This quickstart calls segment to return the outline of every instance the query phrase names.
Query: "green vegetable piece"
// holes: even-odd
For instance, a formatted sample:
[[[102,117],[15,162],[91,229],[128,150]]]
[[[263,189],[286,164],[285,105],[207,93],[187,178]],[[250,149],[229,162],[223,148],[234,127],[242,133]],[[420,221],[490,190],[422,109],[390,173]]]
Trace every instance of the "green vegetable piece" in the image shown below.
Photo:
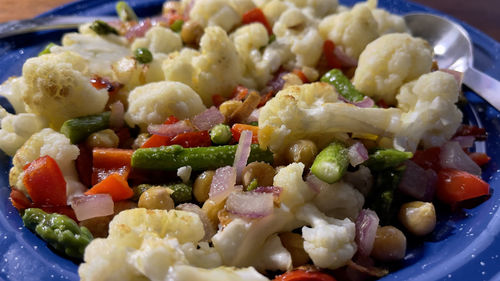
[[[369,158],[364,164],[373,171],[380,171],[382,170],[396,167],[400,165],[405,161],[413,157],[413,154],[410,152],[400,151],[393,149],[380,149],[369,155]]]
[[[209,132],[211,140],[214,144],[221,145],[226,144],[230,141],[232,136],[231,129],[228,125],[222,124],[218,124],[213,127]]]
[[[134,52],[134,56],[137,61],[143,64],[145,64],[150,62],[153,60],[153,56],[151,52],[146,48],[137,48]]]
[[[94,31],[96,34],[101,35],[115,34],[118,35],[118,31],[105,22],[100,20],[96,20],[90,25],[90,29]]]
[[[311,171],[315,176],[324,181],[330,184],[336,182],[342,178],[345,173],[349,163],[348,150],[345,145],[338,141],[334,141],[320,152],[316,157],[311,167]]]
[[[249,191],[255,190],[258,186],[258,182],[256,178],[254,178],[247,187],[246,190]]]
[[[104,112],[100,114],[85,116],[72,119],[65,121],[61,127],[60,132],[65,135],[70,139],[71,143],[75,144],[80,142],[84,140],[91,134],[95,132],[109,128],[109,124],[110,112]]]
[[[341,70],[337,69],[333,69],[324,74],[320,81],[328,83],[333,85],[342,96],[349,101],[353,102],[357,102],[362,101],[365,97],[365,95],[358,91],[349,80],[342,72]]]
[[[398,191],[398,186],[402,175],[405,169],[405,166],[399,166],[396,168],[388,169],[373,173],[374,179],[374,185],[366,199],[367,205],[366,207],[376,212],[380,219],[380,225],[390,225],[396,218],[401,201],[401,195]]]
[[[47,44],[44,49],[40,52],[39,52],[38,56],[43,56],[41,55],[49,54],[51,53],[50,49],[55,46],[57,46],[57,44],[50,42],[52,43]]]
[[[125,22],[134,21],[138,21],[138,17],[134,11],[127,3],[123,1],[119,1],[116,5],[116,11],[121,21]]]
[[[151,188],[156,185],[146,184],[142,184],[132,187],[134,195],[133,196],[131,199],[131,200],[138,201],[141,195],[147,190]]]
[[[184,21],[180,19],[175,20],[170,26],[170,29],[175,32],[181,32],[183,24],[184,24]]]
[[[171,195],[171,197],[174,201],[175,205],[192,201],[192,190],[193,190],[192,186],[183,183],[179,183],[177,184],[167,185],[166,187],[174,191]]]
[[[256,126],[258,126],[258,121],[252,121],[254,122],[250,122],[249,125]]]
[[[40,236],[45,241],[55,249],[60,252],[74,258],[81,259],[83,258],[85,247],[89,244],[93,237],[89,230],[84,227],[79,227],[77,223],[68,217],[57,213],[49,214],[38,208],[30,208],[25,210],[25,212],[22,218],[26,227]]]
[[[269,36],[268,45],[275,41],[276,41],[276,35],[274,34],[272,34]]]
[[[233,164],[237,145],[231,145],[204,147],[184,148],[179,145],[172,145],[153,148],[144,148],[138,149],[133,153],[131,163],[133,168],[138,168],[156,170],[167,170],[174,171],[183,166],[190,166],[195,171],[215,170],[217,168]],[[248,163],[256,161],[263,161],[271,164],[273,160],[273,155],[270,151],[260,149],[258,144],[252,144]]]

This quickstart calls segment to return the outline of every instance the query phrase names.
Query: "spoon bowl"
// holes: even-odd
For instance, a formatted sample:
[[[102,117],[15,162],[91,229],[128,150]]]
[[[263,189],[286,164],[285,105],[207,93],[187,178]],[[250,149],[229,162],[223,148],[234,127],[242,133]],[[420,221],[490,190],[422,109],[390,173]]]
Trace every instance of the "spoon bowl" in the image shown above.
[[[412,35],[416,37],[420,37],[428,41],[433,48],[436,61],[441,69],[450,69],[462,72],[464,75],[464,83],[482,97],[500,112],[500,82],[474,68],[473,63],[473,45],[466,30],[461,26],[443,17],[426,13],[411,13],[404,16],[405,21]]]

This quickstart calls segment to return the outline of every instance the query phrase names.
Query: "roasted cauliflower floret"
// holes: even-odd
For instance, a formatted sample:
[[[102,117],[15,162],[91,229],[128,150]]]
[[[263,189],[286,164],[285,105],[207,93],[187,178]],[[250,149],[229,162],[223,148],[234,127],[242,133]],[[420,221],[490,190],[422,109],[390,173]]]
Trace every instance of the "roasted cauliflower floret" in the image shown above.
[[[146,84],[165,80],[164,74],[162,68],[163,61],[167,59],[167,55],[160,53],[154,53],[152,62],[145,64],[140,63],[132,57],[124,57],[117,61],[112,66],[113,72],[117,82],[121,83],[126,91],[130,91],[138,86]]]
[[[159,124],[164,122],[169,116],[173,115],[180,119],[190,118],[206,109],[198,95],[188,86],[179,82],[164,81],[160,82],[150,83],[146,85],[135,88],[129,95],[128,100],[129,106],[125,116],[126,121],[131,127],[138,125],[144,132],[149,124]]]
[[[383,9],[372,9],[372,14],[376,21],[378,26],[378,33],[381,35],[389,33],[397,32],[402,33],[407,31],[407,27],[405,21],[401,16],[389,13],[389,12]]]
[[[423,144],[424,148],[443,145],[448,140],[452,137],[460,125],[462,120],[462,113],[456,105],[459,95],[459,85],[452,75],[439,71],[422,75],[418,80],[403,85],[397,97],[398,107],[404,112],[401,117],[402,125],[400,136],[395,141],[395,146],[401,148],[412,151],[416,150],[419,143]]]
[[[236,280],[243,281],[266,281],[270,280],[251,267],[245,268],[223,267],[224,266],[210,269],[206,269],[185,265],[176,265],[171,268],[168,279],[165,281],[190,281],[194,280],[217,281],[232,281]]]
[[[64,135],[46,127],[39,132],[32,135],[21,147],[15,154],[13,158],[13,166],[10,171],[9,176],[9,184],[22,191],[27,195],[27,190],[23,183],[24,172],[23,167],[40,157],[47,155],[53,158],[57,163],[63,174],[66,184],[66,193],[69,201],[74,195],[82,194],[86,188],[79,180],[75,165],[75,161],[79,154],[79,150],[77,146],[70,143],[70,140]]]
[[[411,35],[403,33],[393,33],[382,36],[368,45],[361,55],[359,61],[353,80],[355,87],[360,91],[376,100],[383,99],[387,104],[394,105],[396,101],[396,95],[400,87],[405,83],[413,80],[430,71],[432,64],[432,49],[428,43],[422,39],[412,37]]]
[[[319,25],[319,31],[321,35],[325,40],[328,39],[332,41],[344,51],[349,56],[355,59],[358,59],[360,55],[368,44],[379,36],[377,23],[370,9],[365,5],[356,5],[350,10],[328,16],[322,20]]]
[[[138,38],[135,39],[131,46],[132,52],[138,48],[147,48],[153,53],[162,53],[167,54],[174,51],[180,50],[182,47],[182,41],[179,34],[175,33],[169,28],[158,26],[154,26],[147,31],[144,37]]]
[[[27,107],[27,111],[39,115],[48,120],[51,127],[55,129],[59,129],[63,122],[71,118],[99,113],[103,111],[109,96],[105,89],[98,90],[93,87],[90,82],[90,75],[87,74],[86,64],[86,60],[77,54],[72,52],[66,52],[55,54],[48,54],[38,57],[28,59],[23,67],[23,74],[27,87],[26,91],[23,92],[23,99]]]
[[[327,15],[331,14],[335,12],[338,6],[338,0],[288,0],[286,1],[292,3],[296,6],[304,10],[312,16],[319,18],[321,18]]]
[[[26,109],[25,105],[23,101],[23,93],[26,89],[26,85],[23,77],[11,77],[6,81],[0,85],[0,95],[5,97],[9,102],[12,106],[16,114],[17,113],[25,113]]]
[[[230,30],[241,22],[241,17],[237,10],[233,8],[228,0],[199,0],[194,2],[194,6],[192,7],[189,14],[190,20],[194,20],[201,24],[203,27],[212,26],[218,26],[226,31]]]
[[[0,149],[10,156],[13,156],[16,152],[31,135],[39,131],[43,128],[47,126],[47,122],[41,117],[31,113],[20,113],[16,115],[10,114],[0,107],[0,117],[1,121],[0,138]]]

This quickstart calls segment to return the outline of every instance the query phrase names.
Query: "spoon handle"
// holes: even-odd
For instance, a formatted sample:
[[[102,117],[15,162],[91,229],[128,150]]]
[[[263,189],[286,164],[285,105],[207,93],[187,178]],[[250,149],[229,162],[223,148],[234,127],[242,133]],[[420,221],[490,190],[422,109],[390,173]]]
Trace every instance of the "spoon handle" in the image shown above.
[[[500,111],[500,83],[499,81],[484,73],[477,70],[477,69],[471,67],[466,70],[464,77],[464,84],[471,88],[473,90],[499,111]]]

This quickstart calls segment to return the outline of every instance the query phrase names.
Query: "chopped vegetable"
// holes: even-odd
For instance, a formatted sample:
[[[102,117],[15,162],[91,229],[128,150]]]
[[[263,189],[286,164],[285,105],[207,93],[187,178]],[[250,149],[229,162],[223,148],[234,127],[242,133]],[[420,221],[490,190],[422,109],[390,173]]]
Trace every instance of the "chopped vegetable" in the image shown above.
[[[491,159],[486,153],[483,153],[475,152],[470,154],[469,155],[469,156],[477,165],[482,166],[488,163]]]
[[[43,206],[63,206],[67,205],[66,188],[66,182],[60,169],[56,161],[52,157],[48,156],[43,156],[33,161],[25,167],[23,181],[24,185],[25,185],[29,195],[34,203]]]
[[[85,192],[85,195],[101,194],[105,193],[106,194],[110,194],[114,202],[115,202],[131,198],[134,194],[133,190],[129,186],[126,180],[120,175],[116,173],[113,173],[100,182],[93,186],[92,188]]]
[[[176,20],[170,25],[170,29],[175,32],[181,32],[183,24],[184,24],[184,21],[182,19],[178,19]]]
[[[118,35],[118,31],[105,22],[100,20],[96,20],[90,25],[90,29],[94,31],[96,34],[100,35],[104,35],[113,34]]]
[[[118,1],[116,5],[116,11],[121,21],[125,22],[136,21],[136,22],[139,20],[136,14],[132,8],[125,2],[123,1]]]
[[[107,111],[100,114],[85,116],[72,119],[66,120],[61,127],[60,132],[65,135],[70,139],[73,144],[79,143],[87,138],[91,134],[95,132],[109,128],[109,121],[111,112]]]
[[[151,52],[146,48],[137,48],[134,52],[134,58],[139,62],[143,64],[146,64],[152,62],[153,58],[153,56]]]
[[[166,187],[172,190],[173,192],[171,196],[174,201],[176,205],[183,203],[190,202],[192,199],[192,190],[193,190],[192,186],[182,183],[177,184],[167,185]]]
[[[32,202],[28,199],[24,193],[16,189],[12,189],[9,198],[15,208],[20,211],[28,208],[32,206]]]
[[[346,171],[349,164],[348,150],[345,145],[337,141],[335,141],[322,150],[316,157],[311,167],[311,172],[318,178],[330,184],[336,182],[342,178]]]
[[[156,148],[142,148],[135,151],[132,156],[132,167],[157,170],[172,170],[174,171],[183,166],[191,166],[194,171],[213,170],[225,166],[233,164],[237,145],[230,145],[206,147],[184,148],[178,145],[166,146]],[[265,150],[261,150],[258,145],[251,145],[251,150],[248,162],[261,161],[272,163],[273,157],[272,152]]]
[[[247,130],[252,132],[252,143],[257,145],[258,141],[258,133],[259,129],[258,126],[256,126],[245,124],[236,123],[231,127],[231,131],[233,138],[235,141],[239,141],[241,134],[244,130]]]
[[[103,180],[109,175],[115,173],[119,174],[126,179],[130,171],[131,165],[131,159],[133,151],[128,149],[106,148],[94,148],[92,154],[93,167],[92,178],[92,182],[94,185]]]
[[[401,151],[393,149],[380,149],[369,155],[369,158],[364,164],[372,170],[377,171],[399,166],[405,161],[411,158],[414,155],[410,152]]]
[[[210,138],[213,143],[219,145],[227,144],[231,139],[232,136],[231,129],[228,125],[223,124],[219,124],[215,126],[210,130]]]
[[[342,66],[340,61],[336,56],[334,52],[335,50],[335,46],[334,42],[330,40],[326,40],[323,44],[323,53],[325,57],[327,64],[330,69],[334,68],[335,69],[340,69]]]
[[[446,203],[451,204],[486,195],[489,195],[489,184],[484,181],[480,178],[467,172],[453,169],[443,168],[438,173],[438,181],[436,193],[438,199]]]
[[[25,225],[30,230],[35,232],[43,239],[58,251],[74,258],[81,259],[83,258],[85,248],[93,238],[92,235],[88,229],[84,227],[79,227],[78,224],[67,216],[54,213],[52,214],[48,214],[40,209],[36,208],[28,208],[25,212],[22,218]]]
[[[396,203],[400,198],[400,194],[397,189],[400,182],[400,179],[405,170],[405,166],[400,166],[396,168],[383,170],[376,173],[373,187],[366,200],[367,204],[368,203],[366,207],[376,212],[380,219],[381,225],[387,225],[392,221],[397,213],[398,207]]]
[[[321,79],[322,82],[328,83],[334,86],[337,90],[339,94],[347,100],[351,102],[358,102],[362,101],[365,97],[365,95],[358,91],[349,80],[342,72],[341,70],[337,69],[332,69],[325,74]]]
[[[267,30],[269,35],[273,34],[272,33],[272,29],[265,15],[261,9],[259,8],[255,8],[251,10],[250,10],[243,14],[242,19],[242,23],[244,24],[248,24],[256,22],[258,22],[264,25],[264,26]]]
[[[39,52],[38,56],[44,55],[45,54],[49,54],[51,53],[50,49],[55,46],[57,46],[56,44],[51,42],[52,43],[47,44],[43,50]]]
[[[336,279],[330,275],[317,271],[310,271],[299,269],[291,271],[290,271],[283,274],[275,277],[272,281],[336,281]]]

